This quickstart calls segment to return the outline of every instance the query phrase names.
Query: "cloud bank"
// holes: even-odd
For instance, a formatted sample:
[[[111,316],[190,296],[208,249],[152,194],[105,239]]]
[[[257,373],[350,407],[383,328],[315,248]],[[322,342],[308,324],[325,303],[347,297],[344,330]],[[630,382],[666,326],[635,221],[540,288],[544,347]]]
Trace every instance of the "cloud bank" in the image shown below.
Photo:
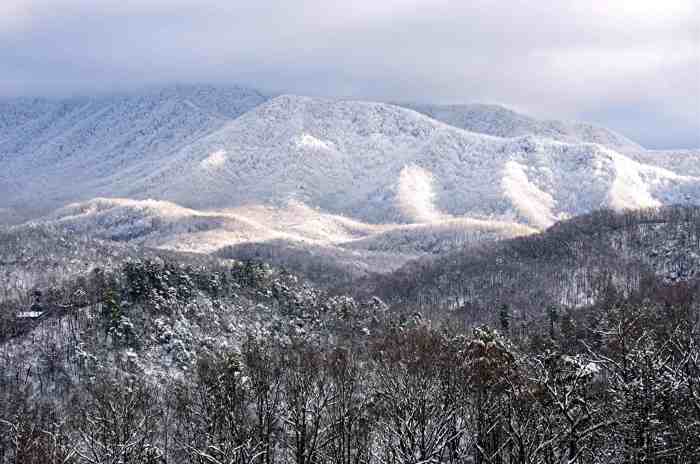
[[[590,120],[613,128],[651,148],[700,146],[700,6],[696,0],[592,0],[532,1],[354,0],[350,3],[315,0],[256,1],[170,0],[3,0],[0,4],[0,95],[73,94],[122,90],[149,85],[179,82],[241,83],[272,92],[373,99],[447,103],[474,102],[502,103],[540,117]]]

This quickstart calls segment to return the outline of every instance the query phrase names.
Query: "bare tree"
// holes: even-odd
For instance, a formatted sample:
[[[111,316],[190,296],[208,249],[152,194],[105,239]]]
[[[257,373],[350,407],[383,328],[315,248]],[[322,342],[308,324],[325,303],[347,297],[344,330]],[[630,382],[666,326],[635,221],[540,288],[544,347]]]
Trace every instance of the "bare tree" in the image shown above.
[[[154,397],[150,388],[133,379],[114,380],[102,379],[88,386],[85,395],[75,399],[74,406],[77,412],[74,416],[76,436],[75,448],[82,462],[93,464],[158,464],[163,462],[163,451],[157,446],[158,421],[157,410],[154,406]]]

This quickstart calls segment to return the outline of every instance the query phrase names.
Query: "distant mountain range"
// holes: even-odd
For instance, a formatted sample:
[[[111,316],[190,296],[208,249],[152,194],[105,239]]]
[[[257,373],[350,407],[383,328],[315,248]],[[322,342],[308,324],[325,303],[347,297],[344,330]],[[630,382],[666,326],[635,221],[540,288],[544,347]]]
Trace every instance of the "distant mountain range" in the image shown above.
[[[30,218],[91,226],[102,235],[135,239],[166,248],[188,248],[177,244],[188,238],[196,251],[211,251],[229,245],[268,240],[310,241],[317,245],[335,245],[354,240],[375,251],[399,248],[412,254],[427,247],[416,236],[429,225],[453,235],[456,231],[492,230],[498,239],[545,229],[560,220],[608,207],[617,210],[700,203],[700,151],[649,152],[617,133],[587,124],[538,120],[494,105],[407,105],[314,98],[291,95],[268,97],[256,91],[238,87],[176,86],[130,95],[75,98],[59,100],[21,98],[0,101],[0,222],[17,223]],[[308,234],[315,222],[333,225],[330,233]],[[364,232],[348,237],[337,231],[352,223]],[[279,219],[291,209],[299,213],[299,221]],[[299,233],[297,223],[304,223],[307,232]],[[166,228],[144,233],[147,228]]]

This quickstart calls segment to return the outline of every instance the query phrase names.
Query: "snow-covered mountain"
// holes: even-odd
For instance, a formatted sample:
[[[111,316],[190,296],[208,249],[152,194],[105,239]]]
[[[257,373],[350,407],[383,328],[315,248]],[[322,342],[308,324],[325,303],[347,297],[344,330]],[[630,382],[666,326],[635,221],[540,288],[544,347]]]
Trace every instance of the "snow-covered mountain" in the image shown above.
[[[512,136],[532,125],[538,135],[500,137],[464,130],[403,107],[382,103],[323,99],[286,95],[268,99],[256,92],[238,88],[176,87],[133,96],[51,102],[16,100],[13,117],[5,115],[0,133],[0,207],[7,218],[30,207],[42,213],[70,202],[110,197],[173,202],[186,210],[189,218],[208,213],[202,211],[271,206],[285,208],[290,200],[335,216],[343,215],[368,224],[428,224],[455,221],[498,221],[542,229],[561,219],[604,207],[623,209],[700,202],[700,173],[663,161],[639,149],[629,156],[604,145],[573,140],[596,140],[613,146],[623,142],[608,131],[596,132],[577,125],[556,132],[557,123],[541,126],[523,116],[487,108],[446,113],[465,116],[464,121],[486,121],[469,129]],[[435,115],[457,125],[461,122]],[[571,136],[569,142],[552,140]]]
[[[196,209],[236,207],[249,204],[284,202],[293,199],[334,214],[344,214],[369,222],[428,222],[463,217],[520,222],[543,229],[557,220],[603,207],[636,208],[691,201],[700,198],[700,179],[635,161],[617,152],[596,144],[567,144],[538,137],[500,138],[465,131],[400,107],[379,103],[329,100],[286,95],[272,99],[165,157],[152,157],[134,168],[109,175],[110,194],[132,198],[158,198]],[[106,192],[86,190],[84,196],[96,196]]]
[[[570,143],[596,143],[620,151],[639,151],[643,149],[639,144],[609,129],[586,123],[573,121],[539,120],[498,105],[480,104],[446,105],[418,104],[407,103],[399,105],[412,109],[435,119],[465,130],[501,137],[517,137],[529,135],[537,136]]]
[[[158,164],[172,153],[195,140],[220,128],[232,119],[256,106],[267,98],[255,91],[238,87],[175,86],[136,94],[77,98],[62,100],[20,98],[0,101],[0,208],[6,208],[4,216],[8,217],[13,209],[26,213],[31,210],[43,212],[94,192],[109,193],[113,186],[112,175],[127,177],[153,160]]]

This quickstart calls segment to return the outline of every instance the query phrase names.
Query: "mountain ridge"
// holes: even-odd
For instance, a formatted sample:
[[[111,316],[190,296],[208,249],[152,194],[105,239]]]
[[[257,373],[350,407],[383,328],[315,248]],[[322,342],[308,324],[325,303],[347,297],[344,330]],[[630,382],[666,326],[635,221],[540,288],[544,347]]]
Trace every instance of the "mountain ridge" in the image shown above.
[[[574,215],[601,207],[646,207],[683,201],[683,195],[668,189],[671,184],[679,184],[682,191],[696,188],[697,179],[652,166],[643,165],[597,144],[567,144],[531,136],[514,139],[505,139],[464,131],[402,108],[378,103],[323,99],[284,95],[268,101],[187,147],[176,155],[176,162],[161,168],[152,179],[173,179],[173,183],[148,191],[151,196],[168,198],[185,205],[223,207],[227,201],[240,204],[258,201],[284,201],[293,198],[335,213],[341,213],[372,222],[422,220],[423,212],[407,211],[403,204],[433,204],[438,209],[427,214],[492,218],[520,217],[525,223],[542,227],[552,223],[560,214]],[[538,201],[550,210],[558,203],[567,203],[543,218],[517,203],[516,192],[507,192],[513,186],[544,192]],[[416,197],[404,202],[399,197],[403,192],[430,196],[430,201]],[[574,199],[574,184],[585,193],[580,202]],[[200,184],[196,198],[186,187]],[[217,158],[214,169],[201,169],[202,165],[211,166],[212,157]],[[559,179],[571,176],[577,179],[566,182]],[[402,189],[403,181],[412,185]]]
[[[37,111],[17,110],[19,123],[0,125],[0,215],[17,222],[25,209],[40,211],[39,217],[68,203],[102,197],[163,200],[198,210],[230,208],[259,204],[277,206],[294,201],[370,223],[426,223],[454,219],[506,221],[543,229],[558,220],[604,207],[623,209],[696,202],[700,196],[700,173],[676,170],[685,165],[662,162],[645,150],[621,153],[599,144],[563,142],[535,135],[506,138],[467,131],[404,107],[384,103],[284,95],[270,98],[249,89],[188,86],[173,87],[120,98],[67,100],[43,116]],[[527,122],[536,120],[510,112]]]
[[[534,135],[548,138],[562,142],[573,143],[581,142],[586,143],[596,143],[616,150],[629,151],[643,150],[642,146],[626,137],[609,129],[592,124],[576,121],[540,120],[512,110],[502,105],[475,103],[467,104],[440,105],[411,103],[397,103],[397,105],[412,109],[429,117],[466,130],[506,138]]]

